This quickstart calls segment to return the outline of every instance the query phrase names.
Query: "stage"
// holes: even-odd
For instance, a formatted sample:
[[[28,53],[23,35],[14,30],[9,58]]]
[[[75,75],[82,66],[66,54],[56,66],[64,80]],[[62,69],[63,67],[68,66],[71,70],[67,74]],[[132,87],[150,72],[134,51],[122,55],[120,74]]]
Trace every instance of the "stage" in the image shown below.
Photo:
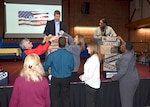
[[[118,86],[118,82],[103,81],[101,85],[101,87],[99,91],[98,90],[97,99],[97,106],[95,107],[121,107],[120,103],[119,90]],[[134,101],[134,106],[132,107],[145,107],[149,105],[150,105],[150,79],[141,79],[140,83],[137,90],[135,94]],[[84,83],[80,82],[74,83],[76,82],[72,82],[71,84],[70,97],[71,106],[69,107],[86,107],[85,102],[85,98]],[[8,106],[10,99],[13,87],[11,86],[3,86],[5,87],[0,87],[0,107],[8,107]]]
[[[113,83],[110,79],[105,79],[105,78],[102,74],[104,73],[101,73],[101,79],[102,81],[100,90],[98,91],[97,98],[97,106],[95,107],[121,107],[120,102],[119,90],[119,86],[118,81],[114,81]],[[2,86],[0,86],[0,107],[8,107],[9,102],[11,95],[13,87],[13,83],[14,83],[16,77],[18,76],[21,69],[23,65],[23,62],[19,60],[13,61],[8,61],[4,60],[6,61],[0,61],[0,63],[4,69],[5,71],[6,69],[9,73],[9,84]],[[150,106],[150,67],[142,64],[137,64],[137,67],[141,78],[140,83],[135,94],[134,101],[134,107],[143,107]],[[71,106],[72,107],[86,107],[85,102],[85,95],[84,86],[85,86],[83,82],[71,82],[70,98]],[[78,73],[82,73],[83,71],[83,64],[85,63],[86,59],[87,58],[82,58],[81,61],[81,65],[79,70]]]

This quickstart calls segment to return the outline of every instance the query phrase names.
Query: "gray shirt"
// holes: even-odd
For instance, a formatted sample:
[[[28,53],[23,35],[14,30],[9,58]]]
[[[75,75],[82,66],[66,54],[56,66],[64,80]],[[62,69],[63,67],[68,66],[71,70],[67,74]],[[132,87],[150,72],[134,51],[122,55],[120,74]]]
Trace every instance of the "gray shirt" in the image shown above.
[[[79,45],[75,45],[74,42],[73,38],[71,38],[73,37],[68,34],[66,32],[64,36],[67,36],[68,38],[69,44],[65,47],[66,49],[67,50],[73,54],[75,66],[74,70],[71,72],[77,72],[80,66],[80,59],[81,47]]]
[[[114,80],[119,80],[121,82],[127,82],[128,84],[128,81],[139,80],[139,76],[136,65],[136,56],[133,50],[123,53],[122,57],[117,61],[116,65],[118,73],[119,74],[114,75]]]

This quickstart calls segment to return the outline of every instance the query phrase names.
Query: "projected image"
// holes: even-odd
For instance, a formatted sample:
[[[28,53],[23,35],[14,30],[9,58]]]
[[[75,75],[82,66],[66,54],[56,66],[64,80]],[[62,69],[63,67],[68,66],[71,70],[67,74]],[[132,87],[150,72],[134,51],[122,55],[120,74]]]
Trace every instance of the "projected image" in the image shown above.
[[[48,14],[50,13],[47,12],[33,11],[18,11],[18,25],[23,26],[45,26],[49,18]]]
[[[5,27],[5,33],[4,37],[7,38],[43,38],[43,34],[46,24],[48,20],[53,20],[54,18],[54,12],[55,10],[59,10],[62,13],[61,11],[62,10],[61,5],[51,5],[33,4],[21,4],[9,3],[5,3],[5,22],[6,20]],[[60,19],[61,21],[62,17]]]

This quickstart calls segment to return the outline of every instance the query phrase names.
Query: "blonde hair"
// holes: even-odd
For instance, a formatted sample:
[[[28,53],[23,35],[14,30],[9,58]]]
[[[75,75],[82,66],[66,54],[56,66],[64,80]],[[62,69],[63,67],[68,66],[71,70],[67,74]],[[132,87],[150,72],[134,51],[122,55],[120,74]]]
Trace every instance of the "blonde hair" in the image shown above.
[[[78,35],[78,44],[81,48],[82,51],[86,50],[85,49],[85,40],[83,35],[78,34],[77,37]]]
[[[98,43],[93,39],[91,41],[90,39],[87,43],[88,48],[89,47],[91,51],[90,55],[92,56],[93,54],[97,54],[99,58],[100,63],[102,59],[101,51],[100,53],[100,47]]]
[[[24,63],[23,68],[21,71],[20,76],[21,76],[25,77],[27,81],[30,81],[31,80],[35,82],[40,82],[38,81],[42,80],[42,76],[44,76],[45,75],[43,67],[40,61],[40,57],[38,55],[34,54],[29,54],[31,55],[26,56]]]

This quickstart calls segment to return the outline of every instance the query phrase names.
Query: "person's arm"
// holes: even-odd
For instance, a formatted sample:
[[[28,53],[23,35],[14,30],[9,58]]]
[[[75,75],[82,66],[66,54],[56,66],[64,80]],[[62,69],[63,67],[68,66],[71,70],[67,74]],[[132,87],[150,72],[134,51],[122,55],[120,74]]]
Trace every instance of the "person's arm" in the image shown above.
[[[65,31],[62,30],[58,33],[60,33],[60,35],[68,37],[68,40],[69,44],[67,45],[74,45],[74,40],[72,36],[65,32]]]
[[[74,40],[72,36],[68,34],[69,35],[65,35],[69,38],[68,39],[69,44],[67,45],[74,45]]]
[[[95,39],[100,39],[101,38],[100,31],[99,33],[100,28],[99,27],[95,29],[94,36]]]
[[[49,67],[51,67],[52,62],[53,58],[52,54],[49,54],[46,59],[43,65],[44,70],[46,73],[49,69]]]
[[[116,37],[117,35],[111,26],[110,29],[111,34],[109,35]]]
[[[125,42],[120,35],[119,37],[118,35],[118,39],[123,43],[125,43]]]
[[[42,55],[43,54],[47,51],[49,46],[50,46],[50,43],[46,42],[48,43],[46,43],[43,45],[40,44],[39,46],[33,49],[26,50],[24,51],[26,55],[28,55],[34,53],[38,55]]]
[[[51,43],[51,42],[57,37],[53,36],[49,35],[51,36],[44,36],[42,44],[41,44],[37,47],[33,49],[26,50],[23,52],[27,55],[34,53],[38,55],[41,55],[45,53],[48,49]]]
[[[120,63],[118,68],[120,68],[116,70],[118,70],[118,73],[112,77],[112,80],[118,80],[124,76],[127,72],[127,70],[129,66],[131,59],[130,55],[129,57],[126,57],[120,58],[119,64]]]
[[[81,50],[80,46],[76,45],[69,45],[65,47],[66,50],[70,52],[74,55],[78,55],[76,56],[80,55],[81,51]]]

